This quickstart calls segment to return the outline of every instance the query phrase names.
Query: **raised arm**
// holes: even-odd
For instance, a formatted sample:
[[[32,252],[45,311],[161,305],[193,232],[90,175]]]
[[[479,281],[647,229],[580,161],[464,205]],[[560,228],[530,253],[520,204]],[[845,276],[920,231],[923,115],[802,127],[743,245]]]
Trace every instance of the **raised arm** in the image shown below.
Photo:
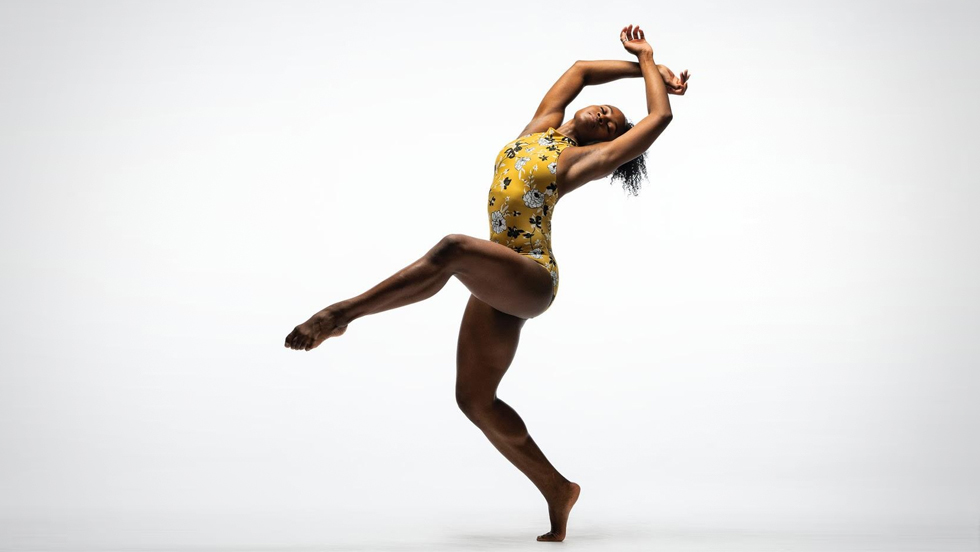
[[[622,60],[578,60],[564,73],[545,95],[525,130],[533,128],[546,128],[551,125],[556,128],[563,122],[565,110],[586,86],[603,84],[625,78],[635,78],[643,76],[640,63]],[[687,85],[680,80],[666,66],[656,65],[669,93],[681,95],[686,91]]]
[[[586,86],[586,74],[580,61],[576,61],[555,83],[548,91],[540,103],[530,122],[525,129],[524,134],[533,128],[547,128],[548,126],[557,127],[561,125],[567,107]]]
[[[671,122],[672,113],[665,86],[654,61],[652,48],[638,53],[638,61],[644,79],[648,112],[646,116],[626,132],[612,141],[600,144],[601,154],[607,169],[611,172],[618,166],[635,158],[647,150]]]
[[[645,117],[624,133],[613,140],[584,146],[580,152],[573,157],[574,161],[568,169],[566,183],[575,182],[570,187],[601,178],[613,172],[621,165],[641,155],[650,147],[672,120],[672,113],[664,80],[653,58],[653,48],[644,40],[642,30],[631,25],[621,34],[624,47],[638,58],[637,65],[644,79],[648,113]],[[686,91],[686,72],[683,85]]]

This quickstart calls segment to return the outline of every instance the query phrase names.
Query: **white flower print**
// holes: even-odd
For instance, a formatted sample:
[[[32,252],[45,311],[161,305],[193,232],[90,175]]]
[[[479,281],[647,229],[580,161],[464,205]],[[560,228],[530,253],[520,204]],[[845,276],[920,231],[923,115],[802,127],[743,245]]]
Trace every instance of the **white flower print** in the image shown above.
[[[525,193],[522,198],[524,203],[527,207],[532,209],[541,207],[544,203],[544,194],[535,188]]]
[[[548,165],[548,168],[551,174],[556,174],[557,170],[557,162],[553,162]]]
[[[558,274],[556,271],[552,270],[550,271],[552,278],[553,282],[553,286],[556,286],[558,283]]]
[[[502,232],[506,229],[506,225],[505,216],[503,210],[499,210],[491,212],[491,228],[493,233],[498,233]]]
[[[528,254],[534,258],[541,258],[543,253],[543,250],[539,247],[532,249]]]
[[[525,164],[532,158],[528,157],[519,157],[515,163],[515,169],[519,171],[520,171]]]
[[[548,136],[548,135],[544,135],[539,138],[538,143],[540,145],[545,146],[549,146],[553,144],[554,144],[554,139]]]

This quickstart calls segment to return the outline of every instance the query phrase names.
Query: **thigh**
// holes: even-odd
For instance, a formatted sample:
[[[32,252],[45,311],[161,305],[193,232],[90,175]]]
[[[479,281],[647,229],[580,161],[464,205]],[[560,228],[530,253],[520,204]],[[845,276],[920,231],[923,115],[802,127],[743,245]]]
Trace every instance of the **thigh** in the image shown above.
[[[493,400],[499,383],[516,354],[521,330],[526,320],[501,312],[471,294],[462,318],[457,346],[457,365],[456,394],[458,402],[489,402]]]
[[[550,306],[553,290],[551,274],[542,265],[502,244],[461,234],[453,234],[451,240],[456,254],[451,255],[449,261],[453,274],[479,299],[501,312],[526,319],[539,315]]]

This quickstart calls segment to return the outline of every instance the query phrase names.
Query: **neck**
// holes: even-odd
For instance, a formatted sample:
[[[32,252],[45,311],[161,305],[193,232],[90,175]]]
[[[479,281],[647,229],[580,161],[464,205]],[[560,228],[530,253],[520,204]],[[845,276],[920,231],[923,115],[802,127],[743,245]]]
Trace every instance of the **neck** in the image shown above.
[[[555,129],[561,134],[574,140],[577,144],[581,145],[581,141],[578,135],[577,131],[575,127],[574,118],[562,124],[559,128]]]

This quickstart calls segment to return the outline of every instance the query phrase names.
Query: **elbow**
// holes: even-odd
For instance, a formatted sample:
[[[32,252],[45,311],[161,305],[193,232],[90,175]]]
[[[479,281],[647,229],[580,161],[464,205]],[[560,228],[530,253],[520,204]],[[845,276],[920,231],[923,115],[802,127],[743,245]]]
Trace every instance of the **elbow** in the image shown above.
[[[664,111],[651,110],[647,118],[657,123],[657,126],[666,127],[671,121],[673,117],[672,113],[669,109]]]

